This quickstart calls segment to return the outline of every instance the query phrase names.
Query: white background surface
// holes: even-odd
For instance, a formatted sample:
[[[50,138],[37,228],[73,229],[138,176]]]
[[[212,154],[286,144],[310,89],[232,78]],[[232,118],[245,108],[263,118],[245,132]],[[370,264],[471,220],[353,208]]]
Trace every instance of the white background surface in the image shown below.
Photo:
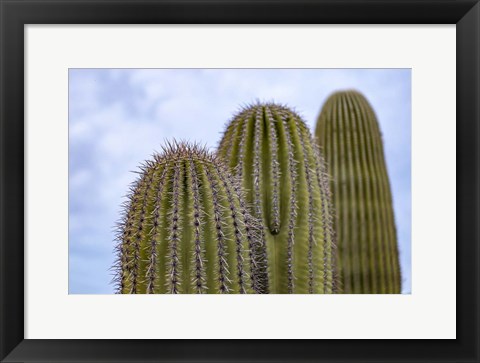
[[[455,131],[455,26],[179,26],[27,26],[26,34],[26,144],[25,339],[79,338],[443,338],[455,338]],[[412,68],[412,295],[289,295],[170,296],[88,295],[68,295],[68,68],[91,68],[225,67],[232,68],[266,67],[273,68]]]

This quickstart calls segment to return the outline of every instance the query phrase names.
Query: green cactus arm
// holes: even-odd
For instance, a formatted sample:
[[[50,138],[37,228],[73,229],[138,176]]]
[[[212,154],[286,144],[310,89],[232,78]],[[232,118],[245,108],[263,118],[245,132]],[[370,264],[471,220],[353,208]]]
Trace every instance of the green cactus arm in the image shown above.
[[[261,292],[256,275],[257,255],[250,250],[259,244],[258,233],[261,229],[260,221],[249,214],[245,207],[244,194],[237,179],[218,158],[195,145],[174,143],[165,148],[163,154],[154,155],[154,161],[148,161],[141,167],[140,178],[133,184],[124,215],[119,228],[116,265],[117,269],[116,281],[118,293],[246,293]]]
[[[377,119],[372,108],[364,96],[355,91],[336,92],[326,101],[318,118],[315,133],[319,144],[324,151],[333,178],[331,182],[334,198],[333,203],[336,209],[335,223],[337,234],[340,278],[345,293],[401,293],[401,277],[391,191],[385,160],[380,130]]]
[[[334,267],[334,237],[332,228],[324,225],[332,222],[328,214],[333,212],[329,199],[325,197],[330,192],[319,190],[329,186],[324,180],[326,174],[320,172],[321,159],[311,134],[302,119],[288,108],[273,104],[257,104],[246,108],[233,118],[227,127],[223,138],[219,145],[218,154],[240,178],[246,193],[247,200],[252,206],[253,213],[257,218],[261,218],[265,227],[261,232],[261,241],[257,253],[267,266],[262,283],[268,293],[332,293],[336,290]]]

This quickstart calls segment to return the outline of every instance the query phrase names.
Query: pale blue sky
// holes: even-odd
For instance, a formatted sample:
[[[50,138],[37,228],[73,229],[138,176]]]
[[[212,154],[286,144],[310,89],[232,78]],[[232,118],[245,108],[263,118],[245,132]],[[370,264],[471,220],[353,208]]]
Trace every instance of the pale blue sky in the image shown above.
[[[198,141],[215,150],[225,124],[241,105],[257,100],[280,102],[296,109],[304,118],[312,130],[322,105],[331,92],[344,89],[356,89],[364,94],[372,105],[378,117],[384,138],[387,163],[392,189],[399,244],[404,293],[411,292],[411,71],[407,69],[70,69],[69,74],[69,294],[113,294],[110,267],[113,262],[113,228],[119,216],[120,206],[129,185],[137,176],[132,172],[155,151],[160,150],[163,141],[174,138]]]

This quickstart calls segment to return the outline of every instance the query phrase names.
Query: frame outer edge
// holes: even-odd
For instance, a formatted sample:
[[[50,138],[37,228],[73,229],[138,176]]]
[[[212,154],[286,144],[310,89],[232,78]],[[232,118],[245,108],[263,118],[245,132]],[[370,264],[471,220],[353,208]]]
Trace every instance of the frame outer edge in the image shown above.
[[[479,254],[480,182],[480,76],[480,3],[478,2],[457,24],[457,98],[457,232],[457,239],[461,242],[457,244],[457,337],[461,342],[465,356],[465,362],[469,361],[480,362],[479,332],[480,326],[479,302],[480,298]],[[464,312],[472,312],[473,316],[469,314]]]
[[[24,27],[18,7],[11,3],[0,1],[1,23],[1,64],[0,145],[0,252],[1,259],[0,272],[1,291],[0,296],[0,361],[4,357],[24,340],[24,205],[24,56]]]
[[[18,65],[18,60],[23,58],[23,37],[24,13],[10,1],[0,1],[1,44],[0,127],[0,223],[0,262],[0,361],[48,361],[51,356],[41,356],[41,352],[46,353],[44,348],[36,351],[40,355],[33,358],[28,348],[28,341],[23,340],[24,328],[23,254],[24,250],[23,244],[5,242],[23,240],[23,183],[17,183],[24,178],[23,164],[24,126],[19,120],[23,120],[23,106],[24,68]],[[474,277],[466,282],[459,280],[456,287],[459,289],[457,307],[460,312],[457,321],[468,322],[467,336],[459,335],[463,355],[455,362],[478,362],[480,357],[478,343],[479,315],[478,311],[479,291],[479,250],[478,246],[479,238],[478,216],[479,206],[479,122],[479,93],[480,59],[479,55],[480,7],[479,2],[467,2],[476,5],[457,23],[457,84],[462,85],[457,91],[457,120],[473,117],[471,122],[458,123],[457,142],[458,153],[457,159],[462,161],[456,165],[460,183],[457,193],[459,210],[457,220],[459,227],[457,233],[461,240],[470,241],[474,237],[473,244],[462,246],[456,256],[462,264],[457,264],[458,271],[465,277]],[[469,312],[473,310],[474,316],[461,315],[463,308]],[[61,14],[55,13],[47,18],[61,18]],[[71,355],[65,359],[70,361],[75,359]],[[5,85],[10,85],[6,93]]]

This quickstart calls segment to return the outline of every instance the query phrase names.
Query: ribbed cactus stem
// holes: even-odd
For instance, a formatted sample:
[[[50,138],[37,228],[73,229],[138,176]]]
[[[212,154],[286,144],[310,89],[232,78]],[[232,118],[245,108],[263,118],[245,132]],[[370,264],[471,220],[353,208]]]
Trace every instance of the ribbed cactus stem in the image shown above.
[[[259,282],[267,293],[331,293],[336,291],[335,271],[335,250],[331,204],[328,179],[323,170],[324,162],[304,121],[293,111],[285,107],[271,104],[256,104],[245,108],[231,120],[220,143],[218,153],[241,180],[246,193],[247,201],[252,204],[253,214],[263,221],[264,227],[260,235],[263,242],[259,246],[256,254],[267,264],[259,267]]]
[[[140,177],[132,186],[125,209],[124,216],[119,225],[116,270],[117,293],[173,293],[246,293],[263,292],[257,276],[257,252],[262,228],[260,221],[249,214],[239,181],[219,159],[196,145],[175,142],[164,149],[162,154],[156,154],[152,161],[147,161],[141,168]]]
[[[333,94],[325,103],[317,121],[316,136],[330,166],[329,170],[333,177],[331,182],[336,212],[336,227],[339,252],[339,271],[344,293],[401,293],[401,279],[397,241],[390,185],[384,155],[382,138],[378,122],[372,107],[363,95],[356,91],[344,91]]]

